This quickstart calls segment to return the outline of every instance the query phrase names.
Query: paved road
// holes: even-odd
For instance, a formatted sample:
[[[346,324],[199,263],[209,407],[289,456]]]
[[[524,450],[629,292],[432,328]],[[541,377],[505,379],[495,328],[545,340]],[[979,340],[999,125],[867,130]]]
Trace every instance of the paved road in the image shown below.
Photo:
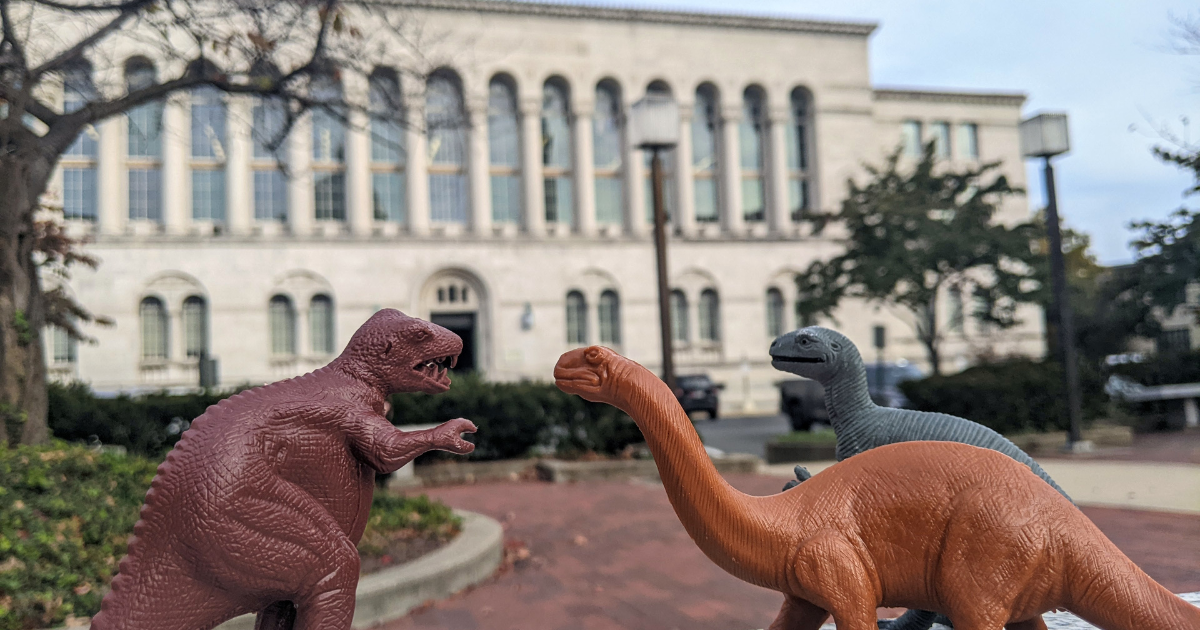
[[[720,449],[728,453],[745,453],[761,457],[765,456],[764,445],[773,436],[789,432],[791,428],[785,415],[760,417],[739,417],[723,418],[715,422],[706,419],[696,420],[695,426],[707,445]]]

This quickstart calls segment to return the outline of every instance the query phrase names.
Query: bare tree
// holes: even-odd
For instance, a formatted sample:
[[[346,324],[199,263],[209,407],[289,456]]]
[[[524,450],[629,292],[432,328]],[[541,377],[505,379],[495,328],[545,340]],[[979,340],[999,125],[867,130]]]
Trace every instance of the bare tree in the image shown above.
[[[64,324],[71,334],[82,335],[69,319],[88,320],[91,316],[64,291],[43,289],[40,269],[49,258],[52,262],[94,264],[95,260],[77,255],[60,231],[41,222],[40,211],[59,158],[89,126],[187,90],[209,85],[226,92],[275,99],[284,119],[266,145],[279,147],[295,119],[314,107],[347,121],[355,103],[338,93],[309,88],[318,81],[350,71],[364,77],[381,65],[420,74],[423,64],[403,15],[389,3],[357,3],[323,0],[0,0],[0,349],[0,448],[9,443],[38,443],[48,439],[42,329],[48,323]],[[373,115],[398,115],[400,103],[376,105]],[[74,96],[71,107],[63,108],[64,89]],[[152,64],[153,72],[135,72],[139,64]]]

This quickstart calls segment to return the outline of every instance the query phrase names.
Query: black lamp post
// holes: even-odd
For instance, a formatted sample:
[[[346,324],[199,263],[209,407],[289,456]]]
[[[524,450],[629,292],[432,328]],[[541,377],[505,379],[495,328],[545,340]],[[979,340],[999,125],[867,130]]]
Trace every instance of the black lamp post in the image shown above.
[[[635,102],[631,109],[630,126],[630,139],[634,146],[651,152],[652,199],[654,216],[654,238],[656,254],[663,371],[663,379],[674,391],[675,385],[666,250],[666,213],[663,186],[663,173],[661,153],[674,147],[678,141],[680,126],[679,106],[667,95],[652,93]],[[630,215],[636,217],[638,213],[634,212]]]
[[[1042,158],[1044,162],[1044,182],[1047,200],[1046,213],[1054,308],[1058,315],[1058,328],[1059,348],[1065,376],[1070,423],[1066,450],[1073,452],[1087,450],[1090,445],[1082,440],[1080,432],[1081,414],[1081,397],[1078,372],[1078,361],[1074,344],[1073,316],[1067,292],[1065,264],[1063,255],[1053,169],[1050,158],[1070,151],[1067,118],[1066,113],[1041,113],[1020,123],[1019,127],[1022,155],[1028,158]]]

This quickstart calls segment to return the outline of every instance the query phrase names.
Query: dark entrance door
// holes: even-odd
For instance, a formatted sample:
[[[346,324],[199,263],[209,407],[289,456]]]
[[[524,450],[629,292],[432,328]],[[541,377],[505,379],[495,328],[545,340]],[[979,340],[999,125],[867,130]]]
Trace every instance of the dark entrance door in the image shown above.
[[[447,329],[456,334],[463,340],[463,350],[459,357],[455,370],[464,372],[475,371],[477,367],[476,340],[476,331],[477,313],[431,313],[431,322]]]

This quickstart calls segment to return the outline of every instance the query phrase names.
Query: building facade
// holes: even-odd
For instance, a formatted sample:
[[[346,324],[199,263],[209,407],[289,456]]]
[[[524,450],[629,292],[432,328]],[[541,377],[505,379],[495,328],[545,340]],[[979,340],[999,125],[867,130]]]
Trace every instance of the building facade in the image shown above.
[[[58,190],[71,231],[89,235],[100,268],[76,273],[68,288],[88,308],[115,320],[115,327],[92,329],[97,344],[76,346],[59,333],[46,335],[52,375],[86,381],[99,391],[194,387],[201,355],[218,359],[221,386],[265,382],[305,372],[327,363],[373,311],[388,306],[441,323],[465,338],[463,363],[496,380],[549,379],[558,356],[568,348],[597,343],[610,346],[653,369],[660,367],[657,294],[646,156],[627,142],[625,123],[631,104],[651,91],[669,96],[681,106],[680,144],[666,156],[666,196],[671,220],[668,257],[677,372],[705,372],[726,386],[722,403],[727,411],[771,411],[778,400],[767,352],[772,337],[797,326],[794,276],[812,261],[838,252],[837,230],[812,235],[804,215],[838,208],[848,180],[898,147],[915,156],[928,140],[950,162],[1000,161],[1011,183],[1025,185],[1017,141],[1022,94],[876,89],[869,80],[869,24],[474,0],[416,0],[398,4],[431,37],[417,81],[384,66],[364,77],[344,72],[312,87],[373,105],[402,101],[402,114],[377,116],[351,110],[348,122],[318,110],[302,119],[278,148],[267,140],[283,118],[274,103],[202,89],[138,109],[89,129],[61,161]],[[962,321],[963,305],[950,296],[945,302],[945,365],[963,368],[981,354],[1041,354],[1041,313],[1023,308],[1024,325],[998,333]],[[886,326],[885,360],[926,361],[905,314],[866,304],[846,304],[832,323],[856,341],[871,360],[871,329]],[[154,76],[156,61],[131,51],[122,77],[130,85]],[[86,77],[66,78],[63,107],[81,103]],[[1021,222],[1030,214],[1023,198],[1006,201],[1000,220]]]

